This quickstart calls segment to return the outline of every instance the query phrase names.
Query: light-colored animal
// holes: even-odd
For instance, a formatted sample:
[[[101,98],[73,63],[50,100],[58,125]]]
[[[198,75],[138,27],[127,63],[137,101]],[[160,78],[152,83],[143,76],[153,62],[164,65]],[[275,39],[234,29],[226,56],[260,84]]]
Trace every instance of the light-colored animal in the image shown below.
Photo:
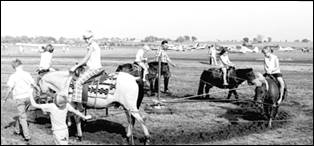
[[[139,113],[139,106],[137,104],[139,97],[139,90],[143,90],[143,88],[138,89],[140,87],[137,83],[135,77],[127,73],[119,72],[117,75],[116,81],[115,90],[114,94],[108,94],[107,98],[93,98],[88,96],[86,106],[89,107],[97,107],[97,109],[105,108],[109,107],[113,105],[112,103],[118,103],[124,108],[129,124],[126,136],[132,140],[134,144],[132,130],[136,119],[141,125],[145,135],[146,140],[145,143],[149,142],[150,135],[148,130],[144,123],[143,119]],[[72,76],[69,71],[57,71],[53,72],[49,72],[43,76],[39,83],[40,88],[42,93],[49,93],[55,95],[57,99],[60,96],[68,96],[69,87]],[[75,119],[79,138],[82,137],[82,133],[80,120],[76,116]],[[78,104],[71,102],[71,103],[76,108]],[[50,91],[56,92],[54,93]]]

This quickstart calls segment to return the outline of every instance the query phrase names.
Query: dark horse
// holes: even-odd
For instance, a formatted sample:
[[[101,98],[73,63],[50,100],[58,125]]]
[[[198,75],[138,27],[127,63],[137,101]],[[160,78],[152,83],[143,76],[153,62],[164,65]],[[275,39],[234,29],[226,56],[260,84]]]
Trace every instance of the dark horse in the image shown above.
[[[152,62],[149,62],[148,65],[149,66],[148,71],[147,80],[148,80],[150,84],[150,89],[152,97],[158,90],[158,62],[156,61]],[[128,63],[120,65],[119,65],[116,71],[118,72],[119,71],[127,72],[137,77],[143,78],[143,68],[138,65],[137,65],[134,63]],[[164,78],[164,91],[166,92],[168,89],[168,85],[170,77],[170,71],[168,63],[163,63],[162,61],[161,66],[161,76],[165,77]]]
[[[198,91],[198,95],[202,95],[205,87],[206,98],[207,98],[211,97],[208,95],[209,89],[215,86],[219,88],[226,89],[233,89],[238,88],[239,85],[245,81],[249,81],[249,84],[255,77],[252,68],[239,69],[229,68],[227,74],[228,86],[223,86],[223,79],[222,70],[219,68],[211,68],[203,71],[200,78],[199,86]],[[232,94],[234,94],[236,99],[238,99],[238,95],[236,91],[237,90],[229,90],[228,97],[229,100]]]
[[[255,90],[255,94],[254,99],[256,101],[258,101],[263,104],[264,114],[269,121],[268,124],[269,127],[273,126],[272,125],[272,119],[275,119],[276,115],[277,115],[279,106],[275,104],[278,100],[280,96],[280,85],[276,79],[272,76],[270,75],[266,75],[265,80],[267,81],[263,83],[262,86],[257,86]],[[287,85],[285,84],[284,92],[282,101],[286,98],[287,98],[288,91],[287,90]]]

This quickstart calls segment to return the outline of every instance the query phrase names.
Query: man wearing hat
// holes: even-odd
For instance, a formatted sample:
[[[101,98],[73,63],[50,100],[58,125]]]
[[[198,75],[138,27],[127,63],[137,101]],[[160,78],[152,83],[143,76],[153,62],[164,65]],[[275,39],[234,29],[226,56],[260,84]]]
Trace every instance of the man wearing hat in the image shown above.
[[[229,59],[228,54],[228,50],[227,48],[223,48],[220,53],[219,52],[220,58],[219,56],[221,64],[223,73],[223,85],[227,86],[228,85],[227,80],[227,70],[229,67],[233,67],[235,66]]]
[[[151,49],[149,47],[145,45],[145,46],[137,51],[136,58],[134,62],[136,63],[144,69],[143,77],[143,81],[146,82],[146,76],[148,73],[147,58],[143,56]]]
[[[70,69],[71,72],[73,72],[80,66],[86,63],[87,67],[86,71],[82,74],[80,76],[77,80],[74,87],[75,88],[74,92],[73,101],[81,103],[82,99],[81,100],[82,92],[82,84],[86,81],[91,77],[97,74],[103,70],[102,68],[101,61],[101,50],[97,43],[93,40],[93,36],[94,38],[92,31],[87,31],[83,36],[83,38],[88,45],[87,50],[88,51],[83,60],[79,63]]]

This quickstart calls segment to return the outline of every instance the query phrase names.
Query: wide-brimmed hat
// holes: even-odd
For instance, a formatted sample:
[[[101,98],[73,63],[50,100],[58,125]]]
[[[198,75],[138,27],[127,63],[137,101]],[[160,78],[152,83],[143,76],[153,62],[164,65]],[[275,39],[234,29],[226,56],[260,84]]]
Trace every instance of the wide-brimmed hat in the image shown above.
[[[83,35],[83,39],[87,39],[92,38],[94,34],[93,33],[91,30],[86,31]]]

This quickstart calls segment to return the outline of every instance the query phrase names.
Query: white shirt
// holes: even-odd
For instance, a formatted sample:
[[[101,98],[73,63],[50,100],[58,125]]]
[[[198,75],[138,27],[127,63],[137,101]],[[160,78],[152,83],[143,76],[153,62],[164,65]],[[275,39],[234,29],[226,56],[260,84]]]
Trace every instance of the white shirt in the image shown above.
[[[135,62],[143,62],[143,60],[147,59],[145,58],[144,57],[144,53],[145,53],[143,49],[139,49],[137,52]]]
[[[42,53],[41,52],[41,56],[39,68],[42,69],[49,69],[51,64],[52,58],[52,53],[51,53],[47,51],[46,51]]]
[[[89,59],[86,64],[89,69],[97,69],[102,67],[101,62],[101,50],[97,43],[93,41],[93,42],[89,44],[88,49],[91,49],[92,51],[91,55]]]
[[[8,81],[7,84],[10,88],[13,88],[13,99],[17,99],[28,98],[33,95],[33,89],[31,85],[31,84],[35,84],[34,81],[34,80],[30,74],[31,73],[25,72],[22,68],[22,66],[19,66],[16,68],[16,72],[11,75],[10,76]]]
[[[216,51],[215,47],[211,47],[210,46],[209,51],[210,56],[215,57],[216,57]]]
[[[265,57],[264,62],[264,68],[266,73],[272,74],[276,73],[280,73],[279,62],[279,61],[278,57],[272,54],[271,53],[269,57]]]
[[[230,60],[229,59],[228,55],[221,55],[220,58],[221,65],[224,67],[229,67],[230,64],[232,64]]]
[[[68,102],[65,108],[63,109],[58,108],[55,104],[56,103],[49,103],[47,104],[40,104],[38,105],[42,110],[50,113],[50,116],[52,128],[53,132],[55,130],[63,130],[68,128],[66,124],[66,120],[67,114],[68,111],[76,113],[77,112]]]

